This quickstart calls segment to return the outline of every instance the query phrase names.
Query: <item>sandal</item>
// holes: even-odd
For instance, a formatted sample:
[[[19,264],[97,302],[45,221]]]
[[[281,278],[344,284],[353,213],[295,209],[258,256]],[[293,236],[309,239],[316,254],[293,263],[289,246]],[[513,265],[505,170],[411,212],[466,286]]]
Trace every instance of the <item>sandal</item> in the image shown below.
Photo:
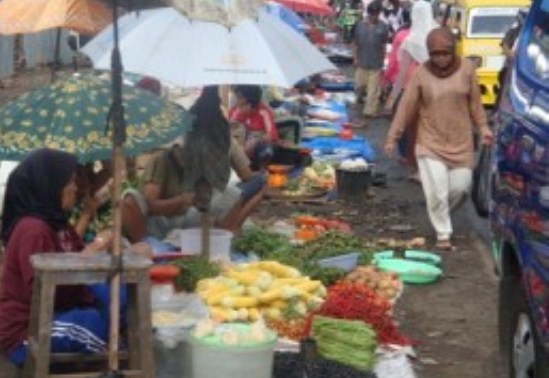
[[[435,249],[441,250],[444,251],[454,251],[457,249],[456,248],[452,243],[450,240],[438,240],[435,245]]]
[[[410,173],[412,174],[408,175],[407,180],[418,184],[421,184],[421,180],[418,172],[414,172],[416,173]]]

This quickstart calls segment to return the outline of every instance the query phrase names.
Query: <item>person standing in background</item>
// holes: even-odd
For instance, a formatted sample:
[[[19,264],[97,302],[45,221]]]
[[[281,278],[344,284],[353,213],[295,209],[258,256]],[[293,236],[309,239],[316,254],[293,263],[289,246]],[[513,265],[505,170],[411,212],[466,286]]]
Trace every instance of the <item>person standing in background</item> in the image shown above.
[[[383,85],[388,88],[387,93],[390,91],[396,80],[399,70],[399,65],[398,52],[401,45],[410,32],[411,23],[410,14],[410,9],[407,7],[403,7],[402,16],[403,23],[395,35],[392,41],[390,53],[388,54],[387,61],[387,66],[383,73]]]
[[[516,22],[512,26],[505,34],[500,43],[505,60],[503,65],[498,74],[498,78],[499,88],[502,88],[508,68],[515,54],[515,45],[523,26],[525,20],[528,13],[528,9],[520,9],[517,15]],[[497,108],[500,102],[502,90],[498,90],[494,108]]]
[[[388,25],[389,29],[389,34],[391,40],[400,28],[402,24],[402,7],[399,0],[382,0],[382,10],[380,14],[380,19]]]
[[[379,19],[381,11],[381,3],[376,0],[368,5],[367,10],[367,17],[361,22],[357,23],[354,34],[353,43],[353,59],[355,67],[355,87],[357,104],[360,104],[363,94],[366,88],[366,98],[364,108],[362,113],[366,117],[372,117],[377,115],[379,105],[381,72],[383,68],[386,48],[389,36],[387,25]]]
[[[438,26],[434,19],[430,3],[424,0],[419,0],[413,4],[411,14],[411,26],[409,34],[405,37],[397,52],[398,66],[398,70],[394,84],[386,103],[386,110],[391,110],[395,113],[404,88],[406,87],[413,73],[418,66],[428,60],[429,56],[427,46],[427,36],[429,32]],[[409,178],[415,181],[419,181],[414,149],[417,131],[417,124],[413,125],[409,125],[399,141],[399,152],[412,172]]]
[[[391,126],[384,148],[389,157],[394,151],[396,142],[406,128],[417,123],[417,141],[415,147],[415,152],[429,217],[437,238],[436,248],[443,250],[453,250],[452,237],[453,230],[450,213],[466,200],[472,181],[472,169],[474,162],[473,124],[480,134],[482,143],[489,145],[492,141],[492,136],[482,104],[476,74],[476,66],[468,59],[462,59],[456,55],[456,40],[449,28],[441,27],[431,31],[427,38],[427,44],[429,59],[416,69],[406,89]]]

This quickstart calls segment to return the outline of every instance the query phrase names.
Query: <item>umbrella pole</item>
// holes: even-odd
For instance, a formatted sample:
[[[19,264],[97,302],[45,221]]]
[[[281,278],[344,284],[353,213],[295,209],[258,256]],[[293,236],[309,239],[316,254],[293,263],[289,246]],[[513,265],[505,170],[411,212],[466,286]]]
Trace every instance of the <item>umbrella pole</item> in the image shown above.
[[[124,111],[122,99],[122,66],[118,40],[118,7],[117,0],[113,0],[113,23],[114,45],[111,62],[112,68],[112,100],[111,115],[113,138],[113,201],[114,205],[113,222],[113,246],[112,250],[113,270],[113,274],[110,283],[110,309],[109,360],[109,368],[111,372],[117,372],[119,369],[119,360],[118,356],[119,338],[120,296],[120,274],[122,270],[121,241],[122,219],[122,204],[121,200],[122,178],[122,174],[124,158],[123,153],[123,144],[126,138]]]
[[[110,314],[109,357],[109,369],[116,372],[119,368],[118,350],[119,342],[119,332],[120,294],[120,283],[121,253],[121,238],[122,221],[121,200],[122,174],[124,159],[122,145],[115,145],[113,153],[113,171],[114,169],[113,184],[114,212],[113,219],[113,242],[112,253],[113,263],[117,265],[113,273],[110,284]]]
[[[209,262],[210,256],[210,211],[209,207],[203,212],[201,212],[201,256]]]

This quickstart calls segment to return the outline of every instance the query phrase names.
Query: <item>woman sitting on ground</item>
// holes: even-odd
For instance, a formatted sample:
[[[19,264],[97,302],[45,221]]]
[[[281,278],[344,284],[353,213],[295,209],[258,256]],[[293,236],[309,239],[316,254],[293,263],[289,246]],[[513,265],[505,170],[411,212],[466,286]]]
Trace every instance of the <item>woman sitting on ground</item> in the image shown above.
[[[247,85],[242,85],[234,87],[234,91],[236,98],[236,105],[229,112],[229,121],[241,124],[245,127],[246,131],[244,146],[246,153],[252,162],[252,168],[257,169],[265,166],[271,159],[273,155],[273,145],[278,142],[279,137],[274,118],[274,113],[271,108],[262,102],[262,90],[259,86]]]
[[[77,161],[72,154],[55,150],[41,149],[30,153],[10,175],[8,179],[2,221],[1,235],[5,246],[5,259],[0,284],[0,351],[13,363],[20,366],[24,363],[26,356],[34,273],[30,260],[32,255],[40,253],[73,252],[91,253],[104,250],[110,242],[110,237],[99,237],[86,246],[68,222],[70,212],[75,202],[77,189],[75,181]],[[51,351],[60,353],[67,352],[89,353],[106,351],[108,332],[108,287],[104,285],[88,286],[66,286],[58,288],[55,297],[55,311],[52,327]]]

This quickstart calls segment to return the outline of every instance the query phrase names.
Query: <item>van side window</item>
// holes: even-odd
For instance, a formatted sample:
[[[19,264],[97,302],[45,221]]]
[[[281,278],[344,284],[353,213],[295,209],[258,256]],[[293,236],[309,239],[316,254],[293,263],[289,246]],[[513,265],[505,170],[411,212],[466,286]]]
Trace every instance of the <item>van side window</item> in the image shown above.
[[[510,29],[516,20],[516,16],[519,9],[515,7],[484,7],[480,8],[472,8],[469,13],[468,28],[468,37],[473,38],[502,38],[506,32],[506,31]]]

